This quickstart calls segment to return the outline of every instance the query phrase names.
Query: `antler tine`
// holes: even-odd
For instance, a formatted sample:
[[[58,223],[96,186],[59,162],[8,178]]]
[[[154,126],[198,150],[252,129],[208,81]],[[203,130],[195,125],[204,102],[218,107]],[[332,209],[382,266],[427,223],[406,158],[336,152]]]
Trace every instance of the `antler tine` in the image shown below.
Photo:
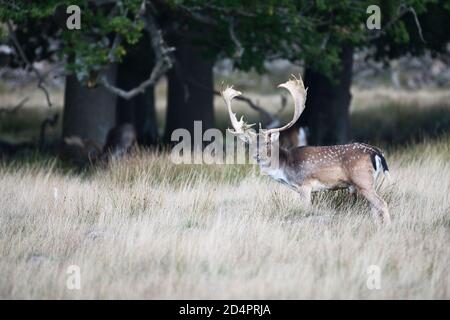
[[[294,114],[292,119],[289,123],[282,127],[265,130],[268,134],[282,131],[287,129],[294,125],[299,118],[303,111],[305,107],[306,98],[307,94],[307,89],[305,89],[301,76],[300,75],[298,80],[293,74],[291,79],[286,82],[279,85],[278,87],[282,87],[288,90],[292,97],[294,101]]]
[[[239,133],[244,133],[244,124],[243,117],[238,121],[236,117],[236,114],[232,111],[231,106],[231,101],[236,97],[242,94],[241,93],[240,91],[234,90],[232,86],[227,86],[227,88],[221,92],[223,98],[226,104],[231,122],[232,125],[234,129],[234,131],[233,131],[229,129],[230,132],[238,134]]]

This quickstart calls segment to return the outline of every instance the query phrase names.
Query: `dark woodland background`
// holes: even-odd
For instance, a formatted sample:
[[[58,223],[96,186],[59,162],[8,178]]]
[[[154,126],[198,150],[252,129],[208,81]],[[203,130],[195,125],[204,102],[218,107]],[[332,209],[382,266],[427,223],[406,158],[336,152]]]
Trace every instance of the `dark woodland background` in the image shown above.
[[[203,130],[214,127],[227,128],[227,118],[217,120],[213,103],[222,83],[236,83],[244,92],[244,102],[249,110],[257,111],[257,120],[267,126],[286,117],[289,107],[276,114],[277,106],[245,96],[245,89],[254,90],[251,84],[257,82],[261,89],[261,79],[267,80],[262,89],[273,95],[276,84],[284,81],[293,73],[302,73],[308,92],[307,106],[297,125],[308,128],[308,143],[314,145],[338,144],[354,140],[375,141],[389,145],[400,144],[426,136],[437,136],[448,131],[450,117],[446,108],[423,112],[419,110],[403,111],[400,115],[380,109],[374,114],[357,113],[350,117],[351,87],[375,87],[379,85],[414,91],[418,88],[447,88],[450,82],[449,53],[450,8],[445,1],[290,1],[143,1],[139,0],[115,1],[47,1],[32,2],[24,1],[0,1],[0,17],[2,24],[0,59],[2,90],[6,91],[37,84],[48,105],[46,117],[39,120],[38,129],[31,141],[24,141],[14,134],[14,126],[26,117],[26,97],[18,97],[17,104],[1,103],[1,125],[0,154],[8,157],[23,150],[36,150],[60,153],[67,150],[67,137],[76,137],[69,142],[73,145],[83,145],[83,157],[99,157],[95,154],[109,148],[107,136],[122,135],[123,124],[131,124],[140,147],[158,148],[170,144],[172,131],[181,127],[193,132],[193,121],[202,121]],[[65,8],[76,3],[81,9],[81,30],[67,30],[66,23],[69,16]],[[381,30],[367,30],[366,22],[370,15],[366,8],[375,3],[381,8]],[[162,124],[155,106],[159,97],[154,89],[164,81],[165,116]],[[51,111],[52,92],[64,89],[63,112]],[[53,124],[60,128],[57,135],[46,139]],[[286,100],[281,98],[281,105],[286,107]]]

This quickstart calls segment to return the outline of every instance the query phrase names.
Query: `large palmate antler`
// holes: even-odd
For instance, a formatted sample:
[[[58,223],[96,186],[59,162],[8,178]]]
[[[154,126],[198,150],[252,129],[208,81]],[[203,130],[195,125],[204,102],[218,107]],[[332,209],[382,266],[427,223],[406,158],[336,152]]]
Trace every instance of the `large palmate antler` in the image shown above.
[[[292,120],[284,126],[279,128],[263,129],[259,128],[261,133],[269,134],[282,131],[287,129],[294,125],[299,118],[305,107],[305,104],[307,91],[304,86],[301,76],[298,80],[294,75],[293,78],[284,83],[280,84],[278,87],[286,88],[290,93],[294,101],[294,114]],[[247,124],[243,119],[237,120],[236,115],[231,108],[231,101],[236,97],[240,96],[241,92],[233,89],[233,87],[228,87],[223,91],[221,92],[226,104],[231,122],[234,130],[228,130],[234,134],[242,134],[251,135],[255,132],[248,130],[255,124]]]
[[[288,81],[279,85],[278,87],[282,87],[288,90],[293,98],[294,102],[294,114],[292,119],[289,123],[284,126],[279,128],[265,129],[264,132],[268,134],[282,131],[287,129],[294,125],[299,118],[305,108],[306,97],[307,93],[307,89],[305,89],[301,76],[297,79],[296,77],[292,75],[293,79],[288,80]]]
[[[227,106],[228,111],[232,126],[233,126],[234,130],[228,129],[231,133],[236,134],[245,134],[250,132],[248,130],[255,124],[247,124],[243,119],[243,115],[239,121],[237,120],[236,115],[232,110],[231,107],[231,101],[236,97],[242,94],[242,93],[236,90],[235,91],[232,87],[228,87],[223,91],[221,92],[222,96],[224,99]]]

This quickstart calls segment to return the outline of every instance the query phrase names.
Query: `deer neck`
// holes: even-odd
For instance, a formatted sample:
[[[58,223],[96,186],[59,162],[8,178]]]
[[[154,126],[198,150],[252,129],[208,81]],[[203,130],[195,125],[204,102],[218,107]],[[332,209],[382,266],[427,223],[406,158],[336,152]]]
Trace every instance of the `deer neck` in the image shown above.
[[[289,176],[287,172],[287,167],[289,159],[289,151],[283,147],[279,147],[278,155],[278,159],[274,159],[275,161],[278,160],[275,164],[269,161],[259,161],[258,164],[261,170],[261,174],[270,176],[270,177],[279,182],[289,185],[291,185],[291,180],[290,182]]]

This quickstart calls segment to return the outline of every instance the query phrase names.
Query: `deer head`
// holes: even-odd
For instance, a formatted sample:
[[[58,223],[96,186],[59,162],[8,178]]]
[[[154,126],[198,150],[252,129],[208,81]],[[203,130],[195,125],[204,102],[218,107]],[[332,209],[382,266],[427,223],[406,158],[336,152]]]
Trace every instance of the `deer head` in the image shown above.
[[[279,132],[286,130],[295,124],[299,118],[305,107],[307,91],[300,76],[298,80],[294,75],[292,78],[286,82],[279,85],[278,87],[287,89],[294,101],[294,112],[292,120],[284,126],[277,128],[265,129],[261,128],[261,124],[259,124],[259,132],[257,132],[252,128],[255,124],[247,124],[242,117],[238,120],[231,107],[231,101],[242,93],[232,88],[234,87],[228,87],[221,92],[226,104],[233,129],[228,129],[228,131],[250,145],[254,151],[253,157],[259,162],[264,161],[270,158],[273,147],[278,148],[279,138]]]

